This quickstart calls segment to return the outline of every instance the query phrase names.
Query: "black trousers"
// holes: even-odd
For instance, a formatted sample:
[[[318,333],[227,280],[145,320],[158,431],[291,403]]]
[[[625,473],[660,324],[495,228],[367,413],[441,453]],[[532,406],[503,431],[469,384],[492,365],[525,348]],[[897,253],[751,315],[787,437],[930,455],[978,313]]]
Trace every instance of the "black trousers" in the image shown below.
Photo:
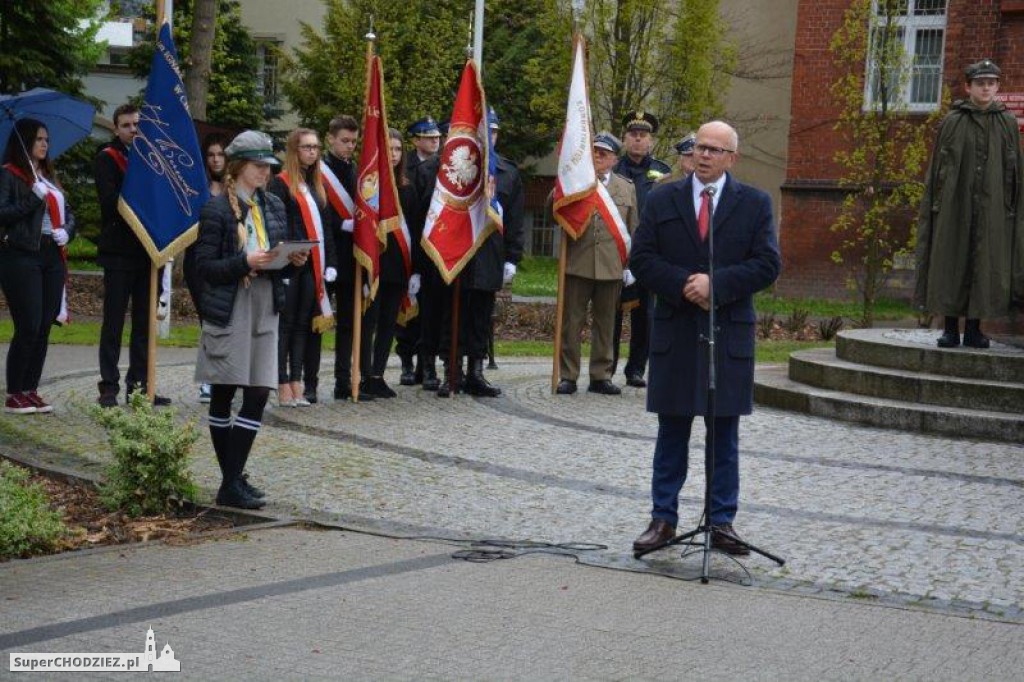
[[[351,382],[352,357],[353,349],[352,336],[354,324],[353,308],[354,280],[336,281],[336,315],[337,323],[335,353],[335,387],[348,389]],[[376,322],[376,314],[372,307],[363,316],[361,325],[359,367],[361,376],[369,376],[371,369],[372,345],[372,337]]]
[[[394,338],[397,324],[397,318],[402,298],[406,288],[402,283],[392,283],[380,282],[376,296],[367,315],[376,318],[376,323],[372,328],[371,376],[383,376]]]
[[[59,248],[49,236],[42,236],[39,252],[26,251],[12,247],[0,248],[0,283],[14,324],[14,333],[8,350],[6,369],[7,392],[11,394],[35,391],[38,387],[47,354],[50,330],[59,311],[65,278],[65,266],[60,256]]]
[[[445,284],[439,272],[434,267],[430,267],[421,277],[421,289],[418,296],[419,308],[419,350],[422,355],[429,356],[437,356],[440,350],[441,338],[445,307],[449,306],[453,289]]]
[[[492,317],[495,303],[496,292],[462,288],[460,296],[459,331],[459,357],[467,356],[472,360],[481,360],[486,358]],[[450,288],[442,303],[444,304],[442,320],[440,351],[442,358],[446,358],[450,355],[452,303]]]
[[[395,337],[395,352],[400,357],[415,358],[420,352],[421,323],[422,309],[422,304],[421,302],[419,315],[407,321],[404,325],[396,325],[394,337]],[[416,299],[419,301],[419,294]]]
[[[646,368],[649,352],[649,337],[650,319],[653,309],[650,305],[651,294],[641,287],[638,300],[639,304],[630,310],[631,335],[629,343],[629,356],[623,373],[627,376],[637,375],[642,377]],[[623,315],[621,307],[617,308],[613,336],[613,362],[611,371],[614,376],[618,363]]]
[[[131,327],[129,347],[129,367],[125,380],[127,386],[145,386],[147,377],[148,339],[150,284],[150,267],[127,270],[105,268],[104,273],[103,317],[99,347],[99,361],[102,387],[117,393],[120,374],[118,367],[125,316],[131,302]]]
[[[306,358],[308,339],[312,332],[312,321],[316,312],[316,290],[313,272],[310,267],[303,267],[293,274],[286,289],[285,305],[279,316],[278,361],[278,384],[300,381],[303,377],[303,369]]]

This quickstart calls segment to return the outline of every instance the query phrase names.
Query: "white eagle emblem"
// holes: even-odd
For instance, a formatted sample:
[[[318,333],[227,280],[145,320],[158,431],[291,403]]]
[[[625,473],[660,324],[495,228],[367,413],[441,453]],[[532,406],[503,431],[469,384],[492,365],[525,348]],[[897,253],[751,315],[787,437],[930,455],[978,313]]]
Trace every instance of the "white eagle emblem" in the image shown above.
[[[479,171],[477,164],[477,153],[468,145],[460,145],[453,150],[449,158],[449,162],[442,165],[442,169],[446,176],[448,183],[460,190],[472,185],[476,181]]]

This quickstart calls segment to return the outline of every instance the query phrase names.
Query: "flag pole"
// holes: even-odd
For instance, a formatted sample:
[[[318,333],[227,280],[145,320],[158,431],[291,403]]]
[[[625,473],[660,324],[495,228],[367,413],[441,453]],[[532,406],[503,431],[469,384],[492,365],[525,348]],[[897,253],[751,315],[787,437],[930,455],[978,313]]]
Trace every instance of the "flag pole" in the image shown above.
[[[361,379],[360,369],[363,297],[362,290],[363,286],[362,267],[356,261],[354,276],[352,345],[351,374],[350,394],[353,402],[358,402],[359,390]],[[376,36],[373,31],[371,16],[370,28],[365,37],[367,41],[366,62],[366,83],[369,83],[371,75],[371,66],[374,50],[374,43]]]
[[[159,268],[155,262],[151,260],[149,291],[149,313],[147,343],[147,399],[152,403],[155,397],[156,385],[156,362],[158,327],[157,316]],[[156,0],[156,21],[157,41],[159,41],[159,35],[163,22],[173,15],[173,0]]]
[[[556,308],[554,338],[553,361],[551,388],[552,394],[556,393],[560,378],[560,360],[563,332],[564,294],[567,253],[567,235],[564,231],[559,234],[559,251]]]

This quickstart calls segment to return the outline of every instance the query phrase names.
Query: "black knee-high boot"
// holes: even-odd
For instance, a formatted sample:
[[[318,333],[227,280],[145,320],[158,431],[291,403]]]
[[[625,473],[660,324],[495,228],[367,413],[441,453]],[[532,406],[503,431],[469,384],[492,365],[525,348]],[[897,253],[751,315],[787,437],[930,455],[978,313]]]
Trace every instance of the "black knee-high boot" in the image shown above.
[[[959,318],[954,316],[946,316],[944,320],[944,332],[939,338],[937,344],[939,347],[946,348],[956,347],[960,345],[959,324]]]
[[[231,428],[227,445],[224,482],[217,496],[218,504],[248,509],[259,509],[265,503],[254,494],[243,477],[243,472],[256,436],[261,426],[262,415],[269,393],[269,389],[258,387],[245,387],[243,395],[243,404]]]
[[[990,339],[980,331],[980,319],[974,318],[970,318],[965,320],[965,328],[963,340],[963,345],[969,347],[985,349],[990,347]]]

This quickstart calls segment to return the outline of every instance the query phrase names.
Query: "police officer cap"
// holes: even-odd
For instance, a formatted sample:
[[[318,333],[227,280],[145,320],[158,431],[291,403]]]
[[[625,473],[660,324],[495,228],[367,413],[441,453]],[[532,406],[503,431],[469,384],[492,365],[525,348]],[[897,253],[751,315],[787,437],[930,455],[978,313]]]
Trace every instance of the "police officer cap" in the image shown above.
[[[976,78],[983,77],[991,77],[999,79],[1001,75],[1001,69],[990,59],[984,59],[976,63],[969,65],[965,71],[966,79],[969,82]]]
[[[593,146],[599,148],[609,151],[615,154],[619,154],[621,149],[621,144],[620,140],[610,133],[611,132],[603,131],[597,134],[594,138]]]
[[[428,116],[413,123],[407,129],[408,134],[412,136],[429,137],[440,137],[441,133],[436,122],[433,118]]]
[[[246,130],[235,137],[224,151],[228,160],[247,160],[276,166],[280,165],[280,161],[274,156],[272,139],[263,132],[252,130]]]
[[[623,120],[623,129],[627,131],[632,130],[644,130],[653,134],[657,132],[659,125],[657,117],[650,113],[642,110],[637,110],[628,113]]]
[[[674,147],[678,154],[683,155],[691,155],[694,153],[696,137],[694,133],[690,133],[674,146]]]
[[[488,126],[490,130],[496,130],[500,129],[500,120],[492,106],[488,106],[488,115],[487,113]]]

